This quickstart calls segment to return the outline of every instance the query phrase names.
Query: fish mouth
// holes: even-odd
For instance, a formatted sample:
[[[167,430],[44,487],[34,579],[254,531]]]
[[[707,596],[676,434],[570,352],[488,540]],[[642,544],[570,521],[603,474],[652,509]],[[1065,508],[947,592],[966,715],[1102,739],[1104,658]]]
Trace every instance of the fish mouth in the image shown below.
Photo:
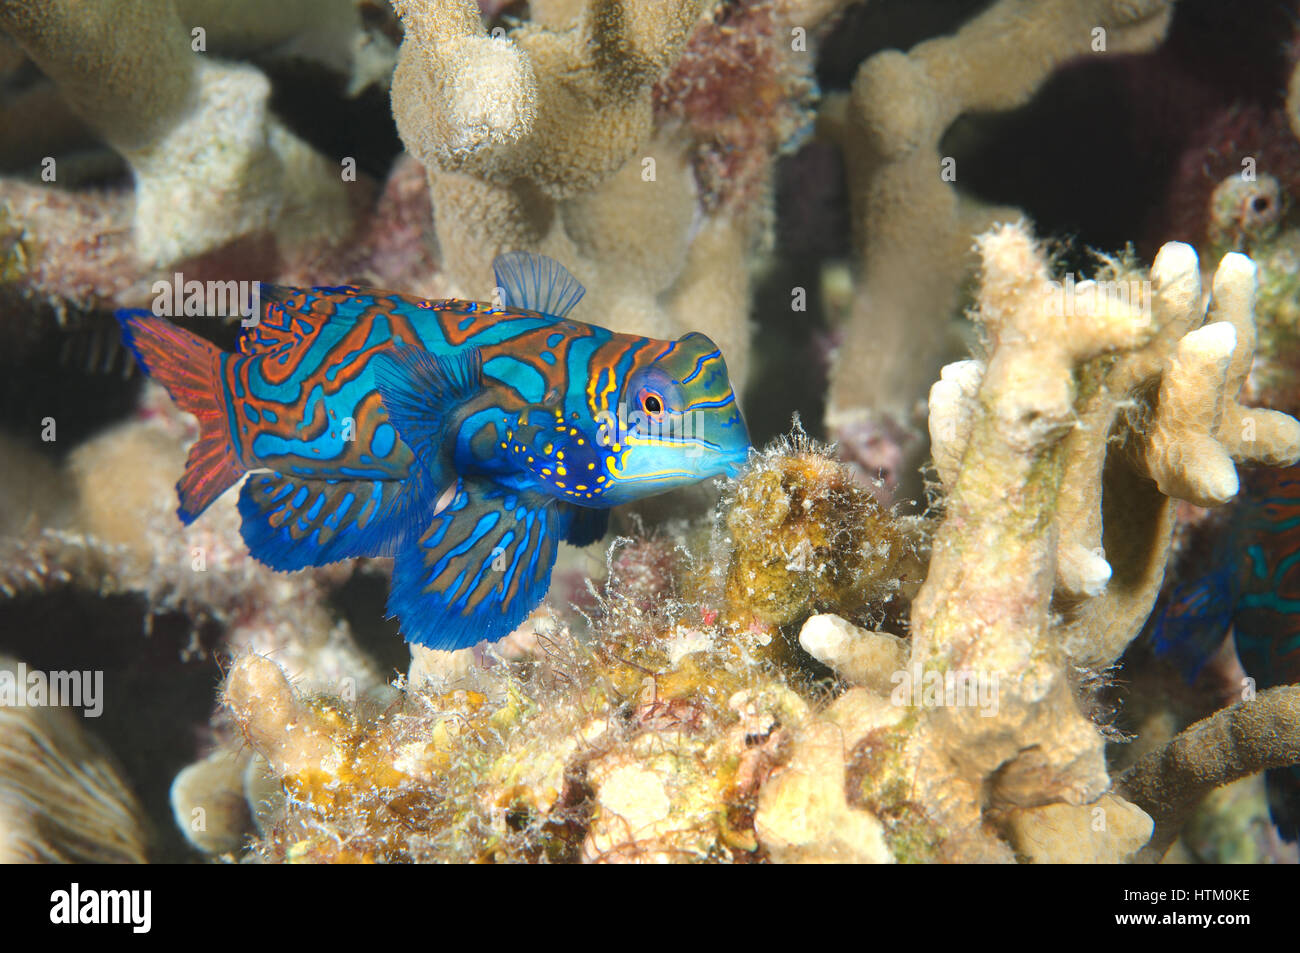
[[[744,449],[728,454],[723,460],[723,471],[728,478],[733,479],[737,478],[747,465],[751,448],[747,445]]]

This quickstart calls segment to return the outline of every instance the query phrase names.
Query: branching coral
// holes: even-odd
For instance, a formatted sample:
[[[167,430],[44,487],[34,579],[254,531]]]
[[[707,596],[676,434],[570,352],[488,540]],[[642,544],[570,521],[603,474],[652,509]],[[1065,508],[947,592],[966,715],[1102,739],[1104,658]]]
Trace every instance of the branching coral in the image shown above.
[[[1168,245],[1155,262],[1149,287],[1122,299],[1090,284],[1077,287],[1069,300],[1023,227],[1001,227],[980,238],[983,273],[975,317],[986,333],[987,359],[950,368],[931,393],[931,431],[944,490],[944,518],[935,532],[929,573],[911,608],[909,683],[964,678],[993,689],[988,698],[959,695],[924,705],[909,736],[894,741],[902,774],[933,824],[965,836],[964,844],[941,837],[963,857],[1012,856],[1003,838],[1025,857],[1061,856],[1041,843],[1041,823],[1025,815],[1056,802],[1079,806],[1095,803],[1110,787],[1100,732],[1080,706],[1075,667],[1109,665],[1137,633],[1151,609],[1167,558],[1173,503],[1164,493],[1190,496],[1203,505],[1222,504],[1237,491],[1233,460],[1285,464],[1300,456],[1300,425],[1285,415],[1242,408],[1235,399],[1253,354],[1253,266],[1232,254],[1219,267],[1207,325],[1195,255],[1187,246]],[[856,648],[841,638],[805,640],[859,680],[878,683],[883,672],[848,664],[869,656],[864,632]],[[1086,812],[1055,812],[1049,826],[1084,833],[1091,830]],[[1124,834],[1097,855],[1120,859],[1140,847],[1127,821]]]
[[[119,0],[113,3],[79,4],[59,0],[38,4],[9,0],[0,5],[0,24],[59,86],[70,105],[131,163],[136,179],[134,234],[136,252],[145,263],[163,265],[198,255],[252,233],[274,233],[287,243],[338,239],[350,221],[341,177],[325,160],[268,114],[270,87],[264,76],[252,67],[214,62],[191,50],[191,38],[171,0]]]
[[[111,653],[104,629],[135,637],[130,659],[141,654],[144,637],[153,631],[152,650],[163,651],[156,628],[179,624],[172,659],[159,661],[167,673],[189,657],[254,650],[272,655],[306,688],[330,690],[358,698],[381,685],[380,669],[356,643],[349,628],[326,604],[330,588],[350,575],[351,567],[335,567],[291,575],[277,573],[251,560],[241,537],[234,495],[226,497],[189,528],[175,519],[174,475],[183,464],[183,443],[194,435],[168,400],[146,399],[147,418],[124,423],[81,445],[71,454],[66,473],[55,472],[70,499],[64,530],[29,526],[0,541],[0,605],[8,619],[33,617],[24,607],[41,600],[68,604],[75,619],[80,605],[91,612],[85,650]],[[205,849],[230,850],[242,843],[244,823],[224,820],[244,799],[239,771],[221,771],[222,759],[236,760],[229,749],[218,746],[216,770],[191,772],[173,793],[184,833]],[[201,749],[223,735],[221,725],[185,742]],[[204,808],[204,823],[191,827],[190,814],[195,807]],[[39,480],[45,473],[32,467],[21,476]],[[118,668],[110,668],[110,679],[130,678]],[[5,634],[15,639],[23,633],[11,630]]]
[[[1214,789],[1259,771],[1300,763],[1300,686],[1274,688],[1248,701],[1226,708],[1192,725],[1167,744],[1141,758],[1119,781],[1125,795],[1155,819],[1155,832],[1138,859],[1159,862],[1199,801]]]
[[[945,357],[949,323],[957,315],[959,287],[974,265],[969,253],[971,236],[1016,213],[978,206],[955,191],[961,170],[944,168],[939,140],[963,113],[1008,110],[1026,102],[1062,62],[1093,50],[1100,29],[1106,53],[1148,49],[1161,39],[1168,21],[1172,0],[1088,0],[999,0],[951,36],[927,40],[905,54],[892,49],[877,54],[860,66],[849,97],[828,100],[821,124],[841,142],[850,178],[860,262],[852,313],[833,363],[826,426],[849,457],[866,458],[890,418],[907,428],[914,407]]]
[[[199,851],[276,861],[1125,861],[1159,856],[1207,790],[1250,772],[1297,762],[1294,690],[1277,690],[1201,722],[1120,774],[1094,691],[1147,620],[1168,561],[1176,506],[1220,507],[1238,493],[1237,465],[1286,466],[1300,458],[1300,425],[1283,413],[1251,407],[1256,338],[1284,353],[1293,278],[1265,283],[1271,321],[1256,331],[1256,273],[1248,258],[1230,253],[1218,264],[1208,304],[1192,249],[1168,244],[1146,274],[1129,258],[1103,259],[1095,281],[1056,280],[1051,260],[1019,224],[969,236],[1008,212],[967,203],[941,165],[940,142],[961,116],[1022,105],[1058,65],[1103,38],[1108,52],[1147,48],[1164,33],[1172,0],[995,0],[954,35],[873,56],[823,116],[847,153],[859,243],[860,282],[833,376],[828,423],[858,464],[873,436],[893,442],[892,479],[921,384],[932,381],[964,279],[978,256],[977,358],[948,365],[929,394],[935,507],[923,517],[900,517],[859,482],[852,467],[799,434],[758,454],[724,494],[712,528],[685,520],[659,535],[617,540],[584,605],[586,630],[564,611],[584,567],[557,570],[551,604],[508,640],[454,657],[416,650],[408,678],[391,686],[324,600],[351,565],[278,576],[251,562],[228,498],[188,529],[175,524],[171,487],[190,428],[146,389],[144,417],[110,429],[41,471],[67,488],[68,506],[28,489],[38,516],[5,525],[0,608],[67,591],[204,626],[234,656],[216,714],[170,790],[176,821]],[[90,10],[0,2],[0,20],[134,167],[136,203],[6,182],[0,204],[0,271],[16,288],[89,309],[141,293],[153,264],[205,254],[193,267],[232,267],[230,240],[268,235],[307,252],[275,266],[296,282],[336,272],[420,292],[488,297],[492,256],[525,247],[563,260],[591,289],[579,318],[668,337],[703,329],[744,375],[752,265],[769,237],[771,163],[806,127],[815,59],[795,37],[825,29],[842,0],[540,0],[490,33],[472,0],[398,0],[406,31],[392,97],[407,156],[351,248],[327,247],[353,221],[334,171],[269,116],[267,80],[252,68],[211,61],[188,49],[185,30],[206,0],[114,0]],[[1226,181],[1214,196],[1209,239],[1214,250],[1269,248],[1282,276],[1290,253],[1284,176]],[[243,3],[213,42],[247,50],[293,36],[305,5],[292,2],[258,27]],[[128,796],[82,784],[111,807],[126,833],[98,852],[139,854]],[[356,10],[332,0],[324,18],[352,36]],[[84,56],[84,36],[103,27],[106,41]]]
[[[1253,270],[1245,257],[1230,254],[1219,267],[1209,311],[1202,302],[1195,254],[1172,244],[1157,258],[1149,284],[1122,299],[1084,282],[1064,298],[1046,257],[1022,226],[1006,226],[980,238],[983,273],[975,317],[985,332],[984,358],[950,368],[932,393],[932,431],[944,494],[927,573],[906,618],[885,608],[923,569],[924,527],[887,515],[840,465],[800,438],[761,455],[723,504],[723,532],[708,567],[688,558],[686,603],[667,602],[648,613],[611,578],[589,647],[553,630],[532,676],[500,682],[454,736],[476,746],[416,784],[426,820],[416,827],[439,843],[449,823],[480,830],[479,849],[499,859],[556,859],[993,860],[1130,859],[1151,836],[1151,817],[1111,789],[1102,729],[1093,721],[1079,671],[1114,661],[1150,611],[1169,546],[1170,493],[1217,505],[1235,493],[1235,460],[1285,464],[1300,455],[1300,425],[1284,415],[1245,409],[1235,400],[1253,352]],[[277,745],[330,744],[283,778],[291,792],[323,764],[348,765],[336,749],[344,736],[346,751],[411,751],[387,718],[316,733],[281,723],[262,741],[247,705],[235,711],[250,741],[275,765]],[[810,688],[806,656],[792,649],[770,650],[777,626],[799,621],[829,602],[865,620],[890,618],[904,636],[863,630],[836,616],[814,616],[803,625],[799,645],[852,686],[829,703]],[[343,786],[355,796],[404,797],[390,758]],[[334,845],[379,836],[364,811],[354,826],[318,832]],[[420,853],[403,834],[362,854],[400,858]],[[341,788],[301,806],[316,825]],[[811,588],[791,563],[804,543]]]
[[[1242,256],[1227,256],[1218,271],[1207,325],[1196,258],[1187,246],[1167,245],[1153,266],[1149,290],[1123,301],[1087,287],[1064,313],[1042,256],[1022,229],[1006,227],[980,239],[984,270],[977,317],[989,336],[990,357],[978,370],[962,371],[979,378],[978,390],[936,388],[932,436],[947,461],[962,461],[946,479],[946,518],[935,538],[931,569],[912,612],[913,664],[997,673],[999,715],[985,719],[972,710],[936,713],[938,733],[953,732],[950,754],[969,776],[992,782],[988,802],[1027,807],[1059,800],[1077,804],[1095,799],[1108,787],[1100,735],[1079,711],[1072,694],[1071,666],[1110,664],[1136,634],[1151,609],[1167,558],[1173,504],[1165,493],[1191,497],[1202,505],[1219,505],[1237,492],[1233,459],[1285,465],[1300,456],[1300,425],[1285,415],[1243,408],[1234,401],[1253,354],[1254,267]],[[953,394],[965,395],[967,414],[953,411]],[[1065,616],[1058,615],[1052,597],[1067,600]],[[1058,331],[1062,320],[1071,321],[1069,337]]]
[[[809,15],[808,30],[834,8],[805,10],[798,5],[749,4],[739,13],[718,8],[717,19],[698,26],[704,0],[659,0],[653,3],[594,0],[586,4],[534,4],[534,18],[506,35],[487,36],[473,0],[397,2],[407,32],[393,84],[394,112],[403,141],[429,172],[436,225],[447,275],[462,293],[483,297],[493,256],[515,247],[539,251],[564,262],[589,289],[583,312],[603,325],[671,338],[692,329],[710,334],[726,353],[735,379],[743,380],[747,364],[749,284],[746,256],[768,227],[766,186],[771,157],[798,125],[797,108],[809,91],[812,56],[791,53],[789,17]],[[720,97],[743,98],[753,115],[744,130],[760,140],[745,143],[746,187],[728,183],[738,200],[721,198],[715,176],[699,184],[691,168],[711,165],[695,152],[694,136],[706,152],[736,133],[717,113]],[[736,50],[747,50],[752,62],[736,87]],[[723,42],[712,46],[691,38],[696,29]],[[666,120],[684,119],[684,131]]]

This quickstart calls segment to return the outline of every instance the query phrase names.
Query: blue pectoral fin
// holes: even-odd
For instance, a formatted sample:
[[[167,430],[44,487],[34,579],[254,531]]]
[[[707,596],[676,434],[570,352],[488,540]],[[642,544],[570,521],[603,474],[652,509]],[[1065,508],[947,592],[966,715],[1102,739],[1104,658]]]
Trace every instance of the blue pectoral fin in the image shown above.
[[[423,537],[396,555],[388,607],[390,616],[396,617],[407,640],[430,648],[451,650],[500,639],[512,632],[545,597],[559,544],[568,522],[553,499],[539,494],[508,489],[487,480],[462,480],[451,503],[432,518]]]
[[[523,251],[513,251],[499,256],[492,262],[496,284],[504,293],[506,307],[530,310],[557,317],[564,317],[585,294],[585,288],[565,267],[549,257]]]
[[[434,476],[439,476],[437,464],[445,432],[456,409],[483,390],[482,355],[477,347],[468,348],[451,357],[436,356],[421,348],[407,346],[380,353],[374,359],[376,385],[389,419],[405,443]]]
[[[605,536],[608,530],[610,511],[606,508],[592,508],[560,503],[562,510],[568,511],[569,525],[563,540],[574,546],[581,547],[597,542]]]
[[[272,472],[252,473],[241,488],[238,507],[242,519],[240,532],[254,558],[276,570],[291,571],[354,557],[392,555],[412,536],[412,520],[408,513],[420,507],[408,504],[409,495],[419,492],[411,481],[315,480]]]

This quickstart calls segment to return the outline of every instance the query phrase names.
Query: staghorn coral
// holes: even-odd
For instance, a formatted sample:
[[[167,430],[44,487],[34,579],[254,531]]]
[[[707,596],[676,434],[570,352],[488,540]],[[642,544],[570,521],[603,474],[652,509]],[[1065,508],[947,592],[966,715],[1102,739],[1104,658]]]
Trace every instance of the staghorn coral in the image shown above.
[[[348,228],[350,217],[342,181],[330,164],[268,114],[270,87],[263,74],[249,66],[212,62],[191,50],[191,38],[171,0],[129,0],[87,5],[56,0],[39,4],[8,0],[0,5],[0,24],[47,74],[54,77],[69,104],[132,164],[136,183],[132,228],[135,254],[145,263],[163,265],[196,256],[253,233],[274,233],[283,244],[337,241]]]
[[[1088,0],[999,0],[951,35],[927,40],[905,53],[891,49],[876,54],[860,65],[849,94],[828,99],[818,122],[844,151],[852,200],[859,270],[850,321],[844,325],[831,370],[825,426],[849,459],[861,460],[875,477],[881,444],[901,443],[900,453],[913,459],[918,443],[910,437],[913,408],[945,358],[950,322],[958,315],[958,289],[973,268],[969,239],[995,222],[1012,220],[1018,213],[984,206],[959,195],[960,170],[945,176],[939,147],[942,136],[963,113],[1007,110],[1025,103],[1063,61],[1088,53],[1097,27],[1105,31],[1108,53],[1149,49],[1161,40],[1168,22],[1172,0]],[[907,466],[884,473],[890,484],[906,478]]]
[[[1158,750],[1148,753],[1123,775],[1119,785],[1128,798],[1148,812],[1155,819],[1155,831],[1140,860],[1158,862],[1186,822],[1193,808],[1212,790],[1268,768],[1300,764],[1300,687],[1278,687],[1222,710],[1194,724]]]
[[[406,146],[427,168],[446,275],[461,293],[483,297],[494,255],[515,248],[533,249],[562,261],[589,288],[583,310],[607,326],[670,338],[692,329],[709,334],[727,354],[734,378],[743,381],[747,365],[750,280],[745,259],[768,229],[770,159],[800,126],[799,110],[809,91],[813,56],[790,51],[791,23],[813,30],[836,6],[756,2],[736,6],[691,0],[534,5],[533,19],[504,34],[487,35],[472,0],[449,3],[409,0],[395,4],[407,30],[393,82],[394,115]],[[751,121],[737,124],[723,104],[743,99]],[[736,73],[737,58],[752,60],[756,68]]]

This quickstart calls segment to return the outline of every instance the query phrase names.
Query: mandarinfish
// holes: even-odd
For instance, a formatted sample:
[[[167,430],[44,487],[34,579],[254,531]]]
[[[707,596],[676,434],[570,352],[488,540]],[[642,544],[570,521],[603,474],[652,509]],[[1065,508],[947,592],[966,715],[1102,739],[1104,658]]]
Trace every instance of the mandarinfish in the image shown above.
[[[200,431],[178,486],[180,519],[187,524],[250,470],[239,497],[242,535],[254,558],[278,570],[294,570],[353,557],[392,556],[395,562],[388,607],[409,642],[450,650],[507,636],[545,596],[560,539],[583,546],[605,535],[609,507],[738,470],[751,447],[722,354],[709,338],[696,332],[672,342],[619,333],[565,318],[585,290],[561,265],[547,258],[514,251],[494,264],[500,306],[461,300],[430,300],[349,286],[300,289],[261,285],[262,312],[231,354],[145,310],[119,311],[124,339],[148,373],[163,384],[180,408],[198,417]]]

